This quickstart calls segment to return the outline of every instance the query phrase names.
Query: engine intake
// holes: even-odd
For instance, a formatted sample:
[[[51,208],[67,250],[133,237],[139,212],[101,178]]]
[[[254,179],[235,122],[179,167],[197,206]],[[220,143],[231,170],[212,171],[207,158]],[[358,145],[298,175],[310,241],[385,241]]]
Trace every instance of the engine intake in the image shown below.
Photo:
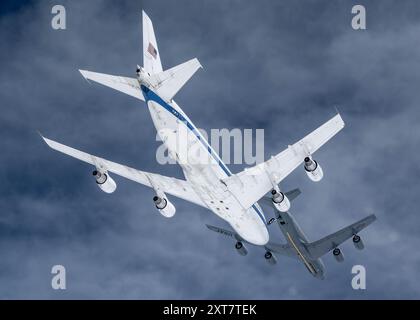
[[[306,172],[306,173],[310,179],[311,180],[315,182],[322,180],[323,176],[323,171],[320,165],[314,160],[307,156],[304,160],[304,168]]]
[[[107,173],[103,173],[95,169],[92,173],[95,178],[97,184],[100,189],[104,192],[109,194],[114,192],[115,191],[117,186],[114,180]]]
[[[276,191],[274,188],[271,192],[272,196],[272,201],[276,209],[281,212],[287,212],[290,208],[290,202],[286,195],[282,192]]]
[[[164,209],[167,205],[167,200],[163,198],[161,198],[157,196],[156,195],[153,199],[153,200],[155,204],[156,208],[160,209]]]
[[[167,199],[156,195],[156,196],[153,197],[153,200],[156,207],[163,216],[167,218],[170,218],[174,216],[176,212],[176,209],[172,203]]]
[[[339,262],[343,262],[344,261],[344,257],[340,249],[339,248],[335,248],[333,251],[333,255],[335,259]]]
[[[356,249],[360,250],[364,249],[364,245],[360,237],[361,236],[355,235],[354,235],[353,239],[353,243]]]
[[[265,260],[271,265],[275,265],[277,262],[277,260],[273,253],[269,251],[267,251],[264,256]]]
[[[247,255],[248,251],[244,244],[242,242],[238,241],[237,243],[236,241],[235,247],[236,251],[242,256],[243,256]]]

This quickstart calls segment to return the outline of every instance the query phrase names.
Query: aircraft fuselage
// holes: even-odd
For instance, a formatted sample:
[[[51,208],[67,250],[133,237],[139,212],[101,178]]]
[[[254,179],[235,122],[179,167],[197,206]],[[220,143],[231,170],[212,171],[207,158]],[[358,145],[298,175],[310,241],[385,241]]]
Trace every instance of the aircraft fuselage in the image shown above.
[[[232,175],[231,171],[227,167],[181,108],[173,101],[166,102],[143,84],[141,88],[158,134],[167,148],[170,156],[181,166],[186,179],[193,187],[199,197],[213,213],[229,223],[234,230],[245,240],[256,245],[263,245],[268,242],[269,236],[264,215],[260,206],[256,203],[250,208],[243,208],[240,203],[228,189],[222,180]]]
[[[321,259],[311,259],[309,252],[306,248],[305,244],[309,242],[307,238],[301,229],[292,215],[288,212],[281,212],[281,213],[276,210],[276,217],[278,225],[288,243],[296,252],[296,253],[305,266],[312,275],[317,278],[324,279],[325,273],[325,267]]]

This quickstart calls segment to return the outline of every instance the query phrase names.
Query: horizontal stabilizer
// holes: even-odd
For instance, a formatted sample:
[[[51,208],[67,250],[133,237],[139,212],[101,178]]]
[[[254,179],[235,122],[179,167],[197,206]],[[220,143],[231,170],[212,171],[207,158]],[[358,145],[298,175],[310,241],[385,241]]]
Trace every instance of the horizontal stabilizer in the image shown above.
[[[144,98],[140,88],[140,85],[138,80],[134,78],[123,77],[99,73],[83,70],[79,70],[80,72],[86,80],[91,80],[126,94],[134,97],[140,100],[144,101]]]
[[[373,214],[351,225],[340,230],[317,241],[305,245],[312,259],[317,259],[321,257],[330,251],[334,249],[347,240],[358,233],[369,225],[376,220],[376,216]]]
[[[235,232],[218,227],[206,224],[206,227],[210,230],[221,234],[225,236],[233,238],[239,241],[243,241],[243,239]]]
[[[168,102],[173,99],[173,98],[177,93],[195,73],[198,69],[202,67],[198,59],[194,58],[184,63],[167,70],[160,73],[151,75],[151,79],[150,80],[153,85],[154,91],[163,99]]]

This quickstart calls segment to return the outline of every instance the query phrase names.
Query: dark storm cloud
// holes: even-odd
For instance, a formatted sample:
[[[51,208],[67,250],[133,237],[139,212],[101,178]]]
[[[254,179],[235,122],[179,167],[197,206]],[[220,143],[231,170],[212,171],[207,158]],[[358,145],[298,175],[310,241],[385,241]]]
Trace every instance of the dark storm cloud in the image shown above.
[[[418,126],[420,47],[418,43],[420,6],[417,2],[367,1],[368,31],[353,31],[350,26],[352,2],[348,1],[96,1],[62,1],[67,10],[67,31],[53,31],[50,26],[52,1],[29,2],[23,6],[2,7],[0,13],[1,103],[0,134],[1,160],[0,271],[0,298],[212,298],[419,298],[420,288],[414,279],[417,273],[420,221],[417,214],[418,174],[420,132]],[[244,258],[235,253],[231,242],[207,231],[203,224],[226,225],[208,211],[176,199],[177,216],[169,221],[160,217],[151,204],[152,191],[119,178],[117,193],[106,195],[97,190],[90,174],[90,167],[52,151],[43,144],[36,130],[56,140],[143,170],[181,176],[177,166],[159,166],[155,160],[155,132],[146,108],[136,100],[95,84],[89,85],[78,72],[78,68],[114,74],[133,75],[137,63],[141,64],[141,31],[139,26],[141,9],[145,9],[154,21],[163,64],[167,68],[197,56],[204,67],[177,96],[177,101],[199,128],[265,128],[265,156],[274,154],[314,129],[334,114],[337,105],[348,126],[316,155],[326,174],[322,183],[313,185],[299,169],[284,182],[284,189],[300,186],[304,193],[293,205],[293,212],[310,238],[315,240],[372,212],[380,219],[363,233],[367,249],[356,253],[350,243],[343,245],[346,263],[338,265],[329,255],[325,259],[329,275],[324,282],[313,279],[300,263],[281,258],[277,267],[267,267],[260,248],[250,248],[250,254]],[[368,274],[367,291],[358,293],[350,288],[352,264],[365,264]],[[55,264],[66,265],[68,290],[56,293],[50,286],[50,267]],[[274,240],[283,241],[274,226],[270,231]]]

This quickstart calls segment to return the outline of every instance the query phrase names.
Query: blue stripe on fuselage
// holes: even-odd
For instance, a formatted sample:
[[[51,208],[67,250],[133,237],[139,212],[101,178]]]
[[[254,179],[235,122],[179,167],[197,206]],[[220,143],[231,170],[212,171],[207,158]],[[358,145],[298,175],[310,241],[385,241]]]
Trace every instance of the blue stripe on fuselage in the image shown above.
[[[156,102],[181,121],[185,123],[188,129],[189,129],[194,133],[198,140],[202,142],[212,157],[215,158],[222,169],[229,177],[233,174],[214,151],[205,139],[203,139],[199,133],[189,121],[181,114],[174,108],[167,103],[155,93],[144,85],[141,85],[141,89],[145,99],[146,103],[150,100]],[[251,206],[257,213],[263,222],[266,223],[265,216],[255,204]]]

